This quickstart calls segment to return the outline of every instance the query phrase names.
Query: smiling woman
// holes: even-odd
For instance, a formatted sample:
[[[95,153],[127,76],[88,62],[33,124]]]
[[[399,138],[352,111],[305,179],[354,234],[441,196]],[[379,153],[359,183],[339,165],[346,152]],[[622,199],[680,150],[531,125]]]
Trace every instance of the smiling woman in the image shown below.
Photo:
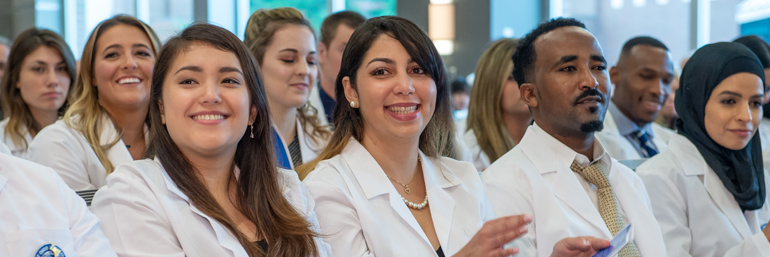
[[[81,59],[81,69],[73,90],[72,105],[61,120],[41,131],[29,147],[29,159],[33,161],[53,168],[71,188],[77,191],[98,188],[104,184],[105,177],[113,171],[115,166],[143,157],[147,138],[145,135],[148,129],[147,114],[149,103],[150,82],[159,42],[154,32],[147,25],[133,17],[125,16],[116,16],[100,23],[94,30],[88,40]]]
[[[67,99],[72,93],[70,85],[75,81],[75,63],[73,55],[69,47],[59,35],[49,30],[32,28],[21,33],[16,39],[11,49],[7,66],[8,74],[0,86],[3,112],[9,116],[0,123],[0,141],[9,146],[14,156],[27,158],[27,146],[42,128],[52,124],[63,114],[67,107]]]
[[[93,212],[103,220],[105,233],[120,256],[146,256],[151,255],[184,256],[329,256],[328,247],[318,236],[313,200],[294,172],[276,168],[267,102],[256,62],[236,36],[221,27],[205,24],[195,24],[169,40],[161,51],[152,82],[150,116],[152,140],[148,149],[148,156],[154,156],[155,160],[143,160],[120,166],[109,178],[105,186],[97,192],[93,205]],[[135,194],[126,194],[130,190]]]

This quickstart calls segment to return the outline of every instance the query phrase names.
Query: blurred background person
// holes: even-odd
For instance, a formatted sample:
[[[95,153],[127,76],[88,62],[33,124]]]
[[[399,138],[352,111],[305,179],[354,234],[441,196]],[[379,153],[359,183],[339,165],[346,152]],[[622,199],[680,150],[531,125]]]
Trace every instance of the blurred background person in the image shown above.
[[[10,148],[14,156],[26,158],[28,146],[41,129],[56,122],[67,109],[67,100],[72,94],[71,86],[75,79],[75,62],[72,52],[64,40],[56,33],[46,29],[30,28],[16,37],[7,65],[8,73],[0,86],[0,98],[4,112],[7,116],[0,123],[0,140]]]
[[[674,104],[676,93],[679,87],[679,75],[680,71],[676,72],[673,80],[671,83],[671,92],[661,108],[659,113],[655,120],[656,123],[661,126],[668,129],[675,130],[675,122],[678,117],[675,109]]]
[[[697,50],[684,68],[675,104],[680,117],[677,123],[678,134],[672,136],[667,150],[645,162],[636,170],[648,190],[656,219],[660,225],[668,256],[770,256],[770,228],[765,227],[770,217],[770,207],[767,203],[768,197],[767,184],[770,178],[764,168],[758,128],[762,114],[762,106],[766,76],[762,64],[750,50],[740,44],[723,42],[707,45]]]
[[[277,168],[272,145],[272,135],[267,102],[256,62],[250,52],[236,36],[223,28],[207,24],[195,24],[164,44],[153,73],[150,113],[151,137],[148,156],[155,157],[119,166],[108,178],[107,185],[97,192],[92,208],[102,220],[105,233],[120,256],[311,256],[330,257],[328,245],[320,239],[312,199],[294,172]]]
[[[310,89],[315,86],[318,75],[318,53],[316,49],[315,33],[310,23],[301,12],[293,8],[288,7],[272,9],[259,9],[251,15],[247,25],[244,42],[250,49],[259,63],[265,86],[274,131],[276,154],[279,166],[286,169],[294,169],[301,164],[314,159],[326,144],[331,133],[325,123],[321,121],[315,108],[308,103]]]
[[[7,65],[8,57],[10,50],[11,46],[11,42],[6,37],[0,36],[0,82],[2,81],[4,76],[5,66]],[[4,118],[4,113],[3,115],[1,108],[0,110],[0,119]]]
[[[770,45],[762,39],[754,35],[750,35],[741,37],[733,41],[733,42],[742,44],[750,49],[758,58],[764,69],[765,78],[770,77]],[[759,127],[759,132],[762,149],[768,149],[767,145],[770,145],[770,103],[770,81],[765,80],[764,89],[765,95],[763,101],[763,117],[761,120]]]
[[[62,119],[42,130],[29,146],[29,159],[33,161],[53,168],[73,190],[78,191],[99,188],[104,185],[105,179],[120,164],[143,158],[146,149],[148,126],[147,112],[149,107],[150,82],[152,78],[152,71],[159,46],[159,41],[151,28],[138,19],[128,16],[119,15],[103,21],[96,27],[89,37],[81,59],[82,66],[74,87],[72,103]]]
[[[450,83],[451,94],[452,110],[452,116],[455,121],[466,120],[468,113],[468,106],[470,101],[470,97],[471,87],[466,81],[464,77],[458,77]]]
[[[518,144],[527,128],[532,122],[532,117],[528,106],[521,99],[518,83],[513,78],[513,65],[512,57],[518,44],[518,39],[501,39],[496,41],[482,54],[475,72],[476,76],[471,92],[471,100],[468,108],[467,131],[462,131],[464,144],[471,152],[472,162],[478,171],[482,171],[496,160]]]
[[[318,82],[310,91],[309,102],[318,112],[318,116],[322,123],[329,124],[333,123],[332,116],[336,99],[335,100],[334,84],[339,70],[343,52],[351,35],[367,18],[356,12],[347,10],[349,11],[341,11],[330,15],[325,18],[320,28],[320,41],[318,44],[318,64],[320,71]]]
[[[668,47],[657,39],[646,36],[639,36],[628,40],[624,45],[617,64],[609,70],[611,82],[615,87],[604,121],[604,128],[595,135],[602,143],[607,152],[615,159],[624,160],[648,158],[666,149],[666,142],[674,132],[653,122],[670,94],[671,84],[674,79],[674,71]]]

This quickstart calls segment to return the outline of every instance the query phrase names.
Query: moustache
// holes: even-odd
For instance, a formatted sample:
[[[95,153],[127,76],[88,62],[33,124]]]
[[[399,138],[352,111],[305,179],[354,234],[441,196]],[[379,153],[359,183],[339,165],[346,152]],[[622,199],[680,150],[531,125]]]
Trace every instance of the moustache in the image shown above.
[[[576,97],[573,103],[575,105],[576,105],[583,99],[587,97],[593,96],[597,96],[599,97],[599,101],[604,102],[606,98],[604,94],[597,89],[595,88],[590,88],[590,89],[583,91],[580,95]]]

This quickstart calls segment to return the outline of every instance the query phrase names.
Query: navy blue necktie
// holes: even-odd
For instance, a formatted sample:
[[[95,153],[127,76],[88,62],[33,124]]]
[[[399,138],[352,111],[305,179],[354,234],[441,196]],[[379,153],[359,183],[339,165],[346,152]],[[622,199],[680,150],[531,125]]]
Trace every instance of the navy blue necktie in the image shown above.
[[[658,152],[654,147],[647,134],[644,130],[641,130],[637,132],[636,131],[635,136],[639,142],[640,148],[644,158],[648,158],[652,157],[657,154],[658,154]]]

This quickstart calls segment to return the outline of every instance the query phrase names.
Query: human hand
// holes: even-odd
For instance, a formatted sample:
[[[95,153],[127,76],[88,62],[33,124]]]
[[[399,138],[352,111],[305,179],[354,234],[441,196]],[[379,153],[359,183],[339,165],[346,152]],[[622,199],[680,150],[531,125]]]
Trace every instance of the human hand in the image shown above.
[[[551,257],[590,257],[600,250],[601,250],[610,246],[610,242],[608,240],[587,236],[580,237],[571,237],[562,239],[555,244]]]
[[[454,257],[501,257],[513,255],[519,252],[519,248],[506,249],[502,249],[505,244],[527,233],[527,225],[531,222],[532,218],[528,213],[523,215],[509,216],[500,218],[486,222],[483,226],[471,239]]]

